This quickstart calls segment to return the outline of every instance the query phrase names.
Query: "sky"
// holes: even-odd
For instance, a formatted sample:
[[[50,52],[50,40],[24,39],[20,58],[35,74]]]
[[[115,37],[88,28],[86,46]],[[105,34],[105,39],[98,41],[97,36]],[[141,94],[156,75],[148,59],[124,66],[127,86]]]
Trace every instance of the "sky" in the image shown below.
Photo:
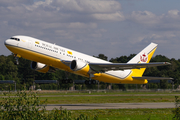
[[[157,43],[158,47],[154,55],[163,55],[171,59],[171,58],[180,59],[180,19],[180,0],[115,0],[0,0],[0,55],[10,55],[11,53],[4,45],[4,41],[14,35],[24,35],[33,37],[65,47],[87,54],[97,56],[101,54],[107,55],[108,59],[119,57],[123,55],[129,56],[131,54],[136,54],[152,42]]]

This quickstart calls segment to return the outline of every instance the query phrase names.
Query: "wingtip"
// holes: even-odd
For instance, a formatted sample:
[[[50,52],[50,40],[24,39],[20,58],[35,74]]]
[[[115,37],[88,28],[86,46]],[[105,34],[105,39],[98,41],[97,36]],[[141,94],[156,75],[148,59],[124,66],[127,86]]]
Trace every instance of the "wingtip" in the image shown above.
[[[164,62],[165,65],[171,65],[171,63],[169,62]]]

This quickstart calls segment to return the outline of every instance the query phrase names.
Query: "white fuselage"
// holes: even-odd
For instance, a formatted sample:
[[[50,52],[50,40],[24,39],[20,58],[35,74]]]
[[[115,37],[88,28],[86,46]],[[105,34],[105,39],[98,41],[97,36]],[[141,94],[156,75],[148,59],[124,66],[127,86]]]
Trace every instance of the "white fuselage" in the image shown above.
[[[53,44],[34,38],[26,36],[13,36],[12,38],[5,41],[5,44],[7,48],[15,54],[27,59],[45,64],[63,70],[80,75],[88,77],[90,77],[91,76],[87,73],[83,73],[83,71],[77,72],[71,70],[69,66],[65,65],[62,61],[69,61],[76,60],[81,61],[88,64],[89,63],[110,63],[110,62],[93,57],[76,51],[66,48]],[[124,84],[128,83],[133,84],[143,84],[148,82],[146,81],[142,81],[136,82],[130,77],[134,74],[132,70],[123,70],[125,71],[119,70],[114,71],[110,70],[112,71],[107,71],[104,73],[95,73],[92,78],[93,79],[105,82],[112,83],[120,83]]]

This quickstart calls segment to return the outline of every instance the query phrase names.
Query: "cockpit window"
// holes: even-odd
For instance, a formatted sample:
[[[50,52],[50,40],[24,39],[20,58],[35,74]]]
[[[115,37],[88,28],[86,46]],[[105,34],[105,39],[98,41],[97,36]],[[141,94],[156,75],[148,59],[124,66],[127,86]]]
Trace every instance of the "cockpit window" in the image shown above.
[[[17,40],[15,41],[20,41],[20,39],[18,38],[11,37],[10,39]]]

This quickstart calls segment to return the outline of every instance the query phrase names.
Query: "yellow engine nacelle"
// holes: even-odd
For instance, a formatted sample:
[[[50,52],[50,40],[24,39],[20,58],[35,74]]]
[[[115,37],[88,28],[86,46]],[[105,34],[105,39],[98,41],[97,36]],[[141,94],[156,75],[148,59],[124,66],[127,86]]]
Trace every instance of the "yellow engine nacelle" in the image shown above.
[[[70,65],[70,69],[74,71],[76,74],[85,75],[83,76],[89,77],[89,73],[90,74],[94,73],[90,68],[89,64],[83,61],[77,60],[73,60]]]
[[[56,70],[51,67],[45,64],[32,61],[31,64],[31,69],[35,70],[39,72],[45,73],[49,72],[53,72]]]

